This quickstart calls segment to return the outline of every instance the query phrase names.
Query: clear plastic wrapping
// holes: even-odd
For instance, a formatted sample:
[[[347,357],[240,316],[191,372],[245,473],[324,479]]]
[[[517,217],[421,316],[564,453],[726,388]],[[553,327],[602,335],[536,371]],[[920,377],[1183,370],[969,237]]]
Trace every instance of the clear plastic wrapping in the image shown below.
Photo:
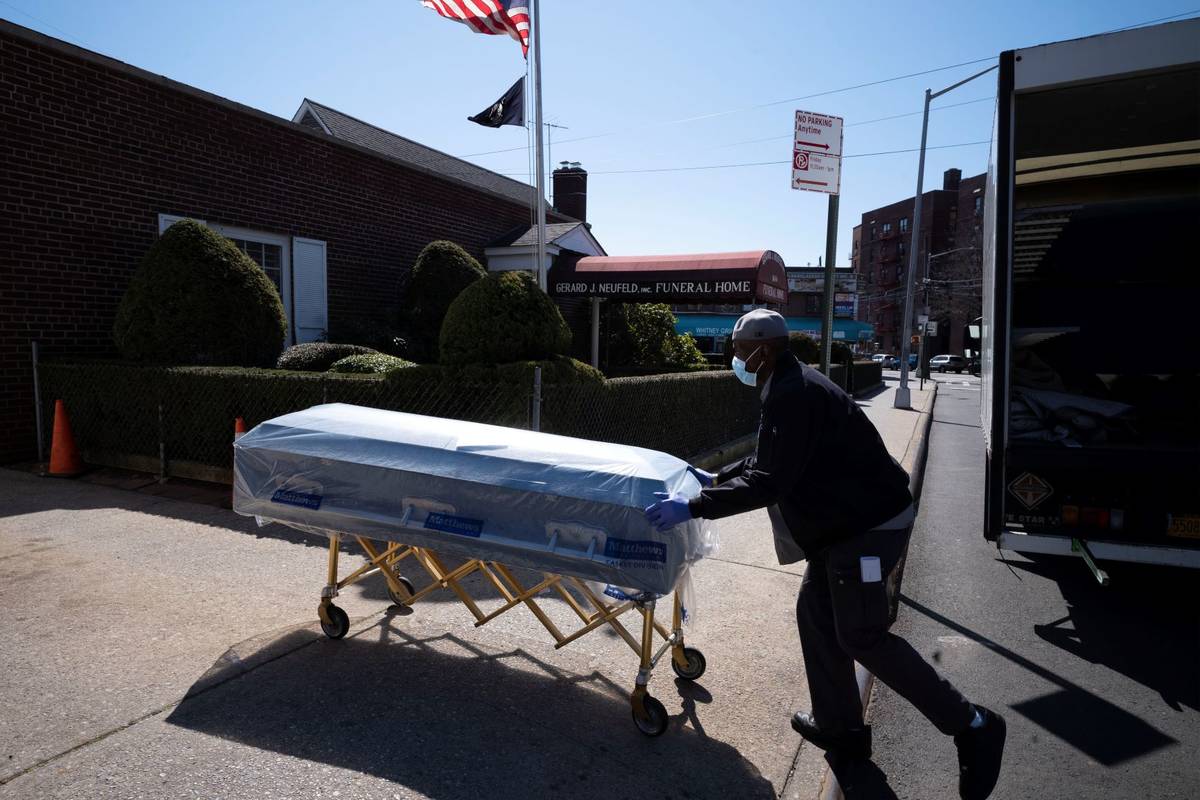
[[[707,522],[696,518],[660,534],[645,519],[642,510],[656,500],[655,492],[694,496],[701,488],[685,462],[661,452],[516,429],[332,403],[263,422],[235,442],[234,511],[310,531],[350,534],[426,547],[448,553],[578,577],[638,591],[665,594],[673,591],[691,564],[716,549],[716,542]]]

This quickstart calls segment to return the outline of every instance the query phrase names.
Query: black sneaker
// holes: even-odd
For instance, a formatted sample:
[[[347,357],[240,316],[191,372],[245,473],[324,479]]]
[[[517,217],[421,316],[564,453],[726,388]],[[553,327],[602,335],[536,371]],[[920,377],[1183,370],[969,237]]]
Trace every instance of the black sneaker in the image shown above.
[[[792,727],[807,741],[824,750],[853,758],[869,759],[872,753],[871,736],[871,728],[868,724],[841,734],[832,734],[822,731],[810,714],[796,711],[791,720]]]
[[[973,706],[984,719],[983,726],[968,729],[954,738],[958,754],[960,774],[959,781],[959,793],[962,800],[984,800],[991,794],[998,780],[1006,737],[1006,723],[1002,717],[981,706]]]

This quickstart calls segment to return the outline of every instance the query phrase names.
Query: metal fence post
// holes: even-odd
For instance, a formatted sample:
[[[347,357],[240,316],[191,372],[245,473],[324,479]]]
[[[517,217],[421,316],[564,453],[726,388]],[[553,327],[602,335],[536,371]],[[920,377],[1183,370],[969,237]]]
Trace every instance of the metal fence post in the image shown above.
[[[164,427],[164,415],[162,402],[158,403],[158,428],[159,450],[159,483],[165,483],[167,477],[166,472],[165,444]]]
[[[534,371],[531,430],[536,431],[540,431],[540,427],[541,405],[542,401],[541,392],[542,385],[541,378],[541,366],[535,366]]]
[[[39,464],[44,461],[44,437],[39,372],[39,343],[35,340],[31,341],[33,382],[35,409],[35,424],[37,440],[37,456]]]

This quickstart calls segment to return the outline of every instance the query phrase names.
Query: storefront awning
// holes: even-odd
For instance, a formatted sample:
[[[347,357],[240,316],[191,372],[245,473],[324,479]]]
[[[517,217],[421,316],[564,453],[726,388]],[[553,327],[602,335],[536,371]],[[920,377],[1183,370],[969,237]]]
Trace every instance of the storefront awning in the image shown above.
[[[676,333],[689,333],[698,338],[703,337],[723,338],[731,334],[738,315],[716,314],[694,314],[682,313],[677,315]],[[833,340],[848,343],[860,341],[870,341],[874,335],[873,326],[867,323],[845,319],[834,319]],[[821,339],[821,322],[820,318],[800,317],[787,317],[786,320],[789,331],[805,333],[815,339]]]
[[[782,258],[773,250],[733,253],[655,256],[590,256],[573,260],[560,258],[550,272],[548,284],[549,294],[554,297],[597,297],[630,302],[665,303],[727,303],[784,305],[787,301],[787,278]]]

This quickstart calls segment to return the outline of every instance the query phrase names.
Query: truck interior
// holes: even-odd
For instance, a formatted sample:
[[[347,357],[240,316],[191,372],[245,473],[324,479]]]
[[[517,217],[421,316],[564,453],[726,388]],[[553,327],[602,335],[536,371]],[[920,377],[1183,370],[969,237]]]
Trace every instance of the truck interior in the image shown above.
[[[1055,491],[1055,501],[1039,507],[1046,515],[1007,515],[1029,527],[1100,527],[1131,534],[1170,531],[1172,513],[1189,519],[1200,511],[1200,265],[1200,71],[1191,68],[1016,95],[1013,138],[1016,161],[1012,224],[1011,362],[1008,429],[1009,481],[1015,480],[1036,463],[1045,489],[1031,484],[1029,492]],[[1089,520],[1080,519],[1081,509],[1094,511]]]

